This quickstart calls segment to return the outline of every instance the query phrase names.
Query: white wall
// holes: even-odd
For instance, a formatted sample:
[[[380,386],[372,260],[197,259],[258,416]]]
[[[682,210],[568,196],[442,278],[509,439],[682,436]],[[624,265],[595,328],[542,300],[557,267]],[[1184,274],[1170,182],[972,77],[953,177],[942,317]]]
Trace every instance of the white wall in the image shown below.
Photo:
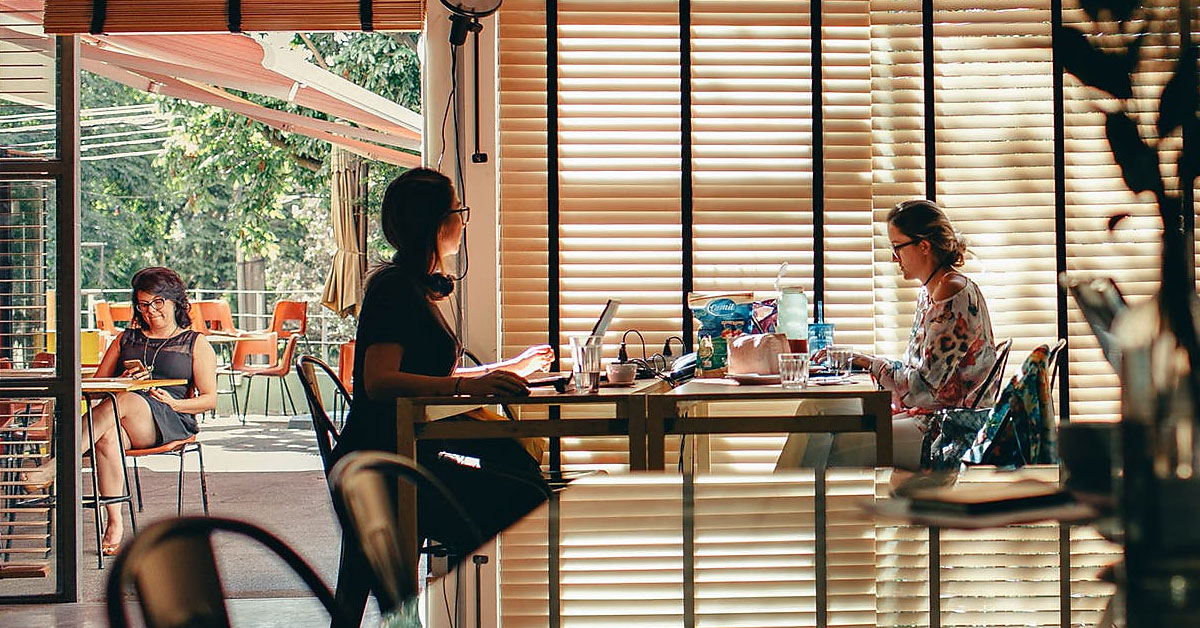
[[[465,315],[462,336],[464,345],[485,361],[495,361],[499,345],[499,291],[497,154],[496,39],[496,17],[481,19],[484,28],[479,37],[480,148],[488,156],[485,163],[472,163],[471,156],[474,150],[474,35],[468,35],[466,44],[459,50],[458,77],[460,87],[459,128],[461,161],[466,185],[459,193],[471,208],[471,220],[467,230],[469,273],[456,291]],[[439,167],[438,160],[443,144],[442,123],[450,88],[451,53],[448,38],[450,28],[449,13],[440,2],[428,2],[426,28],[422,42],[423,62],[424,158],[427,164],[456,180],[456,169],[453,145],[453,113],[446,123],[445,141],[448,145]]]

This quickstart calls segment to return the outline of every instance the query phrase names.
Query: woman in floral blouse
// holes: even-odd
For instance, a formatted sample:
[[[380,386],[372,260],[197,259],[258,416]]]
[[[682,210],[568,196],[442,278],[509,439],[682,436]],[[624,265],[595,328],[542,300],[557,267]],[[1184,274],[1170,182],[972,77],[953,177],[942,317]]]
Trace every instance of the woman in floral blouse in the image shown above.
[[[957,270],[964,262],[965,243],[959,238],[942,210],[930,201],[912,200],[898,204],[888,215],[888,234],[894,257],[905,279],[921,281],[923,288],[919,295],[908,347],[900,361],[859,354],[854,357],[856,365],[868,369],[881,385],[892,392],[894,411],[917,415],[943,407],[964,407],[985,379],[996,358],[992,328],[986,303],[977,284]]]
[[[977,284],[956,269],[963,265],[966,246],[940,208],[929,200],[904,201],[893,208],[886,219],[893,256],[905,279],[922,282],[908,347],[900,361],[857,353],[853,357],[854,365],[868,370],[885,389],[892,391],[894,458],[896,467],[917,470],[925,424],[924,415],[939,408],[967,406],[996,360],[992,327],[986,304]],[[869,434],[838,434],[828,462],[843,465],[871,465],[875,447]],[[798,436],[793,434],[780,457],[779,468],[796,466],[802,449]],[[862,409],[836,408],[826,402],[802,405],[799,412],[810,414],[857,412]]]

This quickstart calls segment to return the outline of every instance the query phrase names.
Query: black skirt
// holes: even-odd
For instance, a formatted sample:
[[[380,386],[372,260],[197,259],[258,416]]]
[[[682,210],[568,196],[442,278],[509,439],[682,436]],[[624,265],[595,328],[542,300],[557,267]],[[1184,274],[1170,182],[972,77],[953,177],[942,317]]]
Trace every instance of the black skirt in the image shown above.
[[[177,440],[181,440],[198,433],[199,429],[194,415],[181,413],[173,409],[166,404],[150,396],[145,392],[140,391],[136,393],[144,398],[149,406],[156,427],[157,437],[156,446]]]

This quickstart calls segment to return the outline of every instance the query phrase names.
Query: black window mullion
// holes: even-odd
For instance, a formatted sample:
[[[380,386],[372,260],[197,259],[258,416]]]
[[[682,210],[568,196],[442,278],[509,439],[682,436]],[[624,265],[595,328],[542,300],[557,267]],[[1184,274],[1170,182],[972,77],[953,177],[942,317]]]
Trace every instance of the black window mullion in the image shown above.
[[[681,161],[681,239],[682,285],[681,304],[683,325],[682,336],[686,351],[690,351],[694,325],[693,317],[689,307],[687,297],[694,287],[694,221],[693,172],[692,157],[693,149],[692,134],[691,33],[690,0],[679,0],[680,73]]]
[[[812,76],[811,81],[812,101],[811,106],[813,170],[812,211],[813,226],[814,302],[822,305],[825,301],[825,262],[824,258],[825,246],[824,205],[823,114],[822,53],[822,0],[813,0],[811,12],[811,60]]]

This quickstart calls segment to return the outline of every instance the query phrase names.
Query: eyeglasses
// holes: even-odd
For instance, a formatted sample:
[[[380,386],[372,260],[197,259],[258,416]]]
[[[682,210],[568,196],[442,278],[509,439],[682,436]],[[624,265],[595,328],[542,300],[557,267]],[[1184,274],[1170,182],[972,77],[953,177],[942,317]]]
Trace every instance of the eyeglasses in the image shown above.
[[[913,239],[906,242],[901,243],[892,245],[893,255],[898,256],[900,250],[907,246],[915,244],[921,240],[919,239]]]
[[[464,227],[469,223],[470,219],[470,214],[471,210],[469,206],[463,206],[456,209],[452,209],[450,213],[454,214],[455,213],[461,214],[461,219]]]
[[[161,311],[165,306],[166,300],[160,297],[157,297],[150,301],[137,301],[136,306],[138,310],[144,313],[152,309],[156,311]]]

